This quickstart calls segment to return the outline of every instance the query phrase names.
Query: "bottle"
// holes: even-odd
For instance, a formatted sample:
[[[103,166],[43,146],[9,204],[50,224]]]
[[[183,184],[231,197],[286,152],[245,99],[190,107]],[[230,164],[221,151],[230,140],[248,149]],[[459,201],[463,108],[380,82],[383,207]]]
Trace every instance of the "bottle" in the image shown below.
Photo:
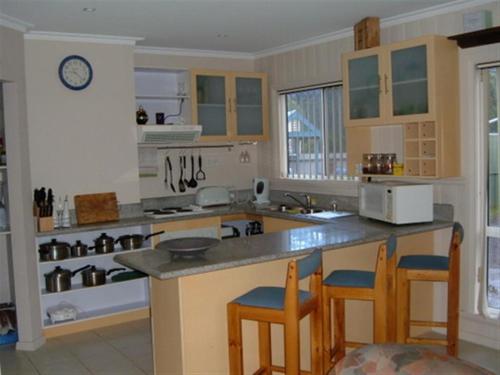
[[[66,195],[65,198],[63,205],[62,222],[62,226],[63,228],[67,228],[71,227],[70,217],[69,208],[68,195]]]
[[[53,208],[52,212],[52,216],[54,224],[54,228],[56,229],[60,227],[60,218],[58,213],[59,211],[59,206],[61,206],[61,199],[59,196],[59,203],[57,207],[54,207]],[[55,206],[55,202],[52,204]]]

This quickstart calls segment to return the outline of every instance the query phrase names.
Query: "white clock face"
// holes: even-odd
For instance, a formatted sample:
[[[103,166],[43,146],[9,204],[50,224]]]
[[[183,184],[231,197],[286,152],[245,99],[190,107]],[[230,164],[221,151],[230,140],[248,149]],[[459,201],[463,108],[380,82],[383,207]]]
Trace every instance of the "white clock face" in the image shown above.
[[[61,63],[59,68],[59,72],[60,78],[63,84],[67,87],[74,90],[81,90],[87,87],[90,83],[92,79],[92,69],[88,61],[82,57],[74,55],[76,56],[67,56]]]

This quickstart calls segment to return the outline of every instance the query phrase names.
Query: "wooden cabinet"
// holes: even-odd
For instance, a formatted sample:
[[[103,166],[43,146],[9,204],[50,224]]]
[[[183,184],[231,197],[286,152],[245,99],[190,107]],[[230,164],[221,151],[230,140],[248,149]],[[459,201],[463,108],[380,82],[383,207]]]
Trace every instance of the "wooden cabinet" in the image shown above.
[[[263,216],[264,233],[270,233],[283,231],[296,228],[300,228],[315,225],[311,223],[300,221],[291,220],[275,218],[273,217]]]
[[[404,163],[404,175],[414,177],[441,177],[458,176],[460,172],[460,135],[458,107],[458,49],[455,42],[441,36],[425,36],[410,40],[346,54],[342,57],[344,81],[344,123],[346,128],[348,164],[349,174],[355,175],[364,153],[383,153],[398,152],[398,163]],[[387,143],[377,144],[378,126],[397,125],[396,133],[402,136],[387,137]]]
[[[192,121],[203,126],[201,141],[267,141],[269,136],[268,116],[268,100],[267,77],[266,73],[251,73],[204,70],[193,70],[191,74],[191,90],[193,94],[192,107]]]

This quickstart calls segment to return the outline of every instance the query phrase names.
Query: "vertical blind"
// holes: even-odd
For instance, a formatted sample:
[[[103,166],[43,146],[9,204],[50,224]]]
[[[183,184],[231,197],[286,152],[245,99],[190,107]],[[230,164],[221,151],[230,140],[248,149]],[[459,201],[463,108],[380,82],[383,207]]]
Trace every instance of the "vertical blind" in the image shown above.
[[[317,180],[342,178],[346,176],[347,168],[345,149],[345,134],[342,119],[342,86],[338,85],[333,85],[286,91],[280,93],[282,98],[285,102],[285,116],[287,159],[287,177],[298,179],[310,179]]]

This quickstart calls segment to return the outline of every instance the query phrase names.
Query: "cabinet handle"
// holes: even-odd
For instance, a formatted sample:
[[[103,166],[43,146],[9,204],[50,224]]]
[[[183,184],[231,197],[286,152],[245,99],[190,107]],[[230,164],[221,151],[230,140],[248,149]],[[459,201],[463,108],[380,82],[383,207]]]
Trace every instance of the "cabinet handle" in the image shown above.
[[[385,90],[385,94],[388,94],[389,93],[388,86],[388,78],[387,74],[384,74],[384,78]]]
[[[232,112],[231,100],[232,99],[228,98],[228,108],[229,112]]]

